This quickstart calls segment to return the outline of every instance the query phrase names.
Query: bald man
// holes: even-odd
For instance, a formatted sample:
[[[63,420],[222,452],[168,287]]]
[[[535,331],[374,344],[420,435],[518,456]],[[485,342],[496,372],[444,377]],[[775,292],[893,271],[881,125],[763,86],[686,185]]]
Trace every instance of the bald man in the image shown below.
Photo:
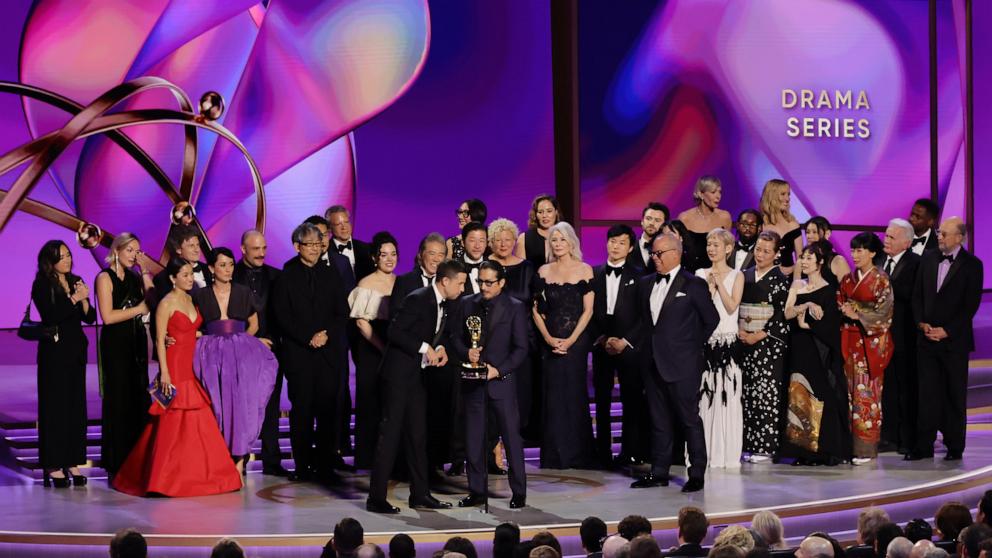
[[[911,552],[913,548],[913,543],[905,537],[895,537],[888,545],[885,551],[885,558],[909,558]]]
[[[910,551],[909,558],[922,558],[931,550],[935,549],[937,547],[929,540],[920,540],[915,543]]]
[[[937,431],[941,430],[947,451],[944,459],[948,461],[960,460],[965,448],[966,420],[966,399],[969,353],[974,350],[972,320],[980,305],[983,285],[983,263],[962,247],[968,235],[965,224],[960,218],[950,217],[942,222],[937,233],[939,250],[925,253],[921,259],[912,299],[913,318],[916,325],[918,380],[918,413],[915,446],[906,456],[906,460],[931,459]]]
[[[834,550],[830,541],[821,537],[811,536],[804,539],[795,553],[796,558],[834,558]]]

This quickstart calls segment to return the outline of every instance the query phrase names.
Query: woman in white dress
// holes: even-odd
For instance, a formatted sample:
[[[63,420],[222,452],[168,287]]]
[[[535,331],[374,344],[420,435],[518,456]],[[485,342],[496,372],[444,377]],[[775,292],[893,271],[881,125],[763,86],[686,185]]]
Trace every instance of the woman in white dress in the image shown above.
[[[743,442],[742,403],[742,373],[734,357],[734,348],[738,331],[738,309],[743,295],[744,281],[742,273],[728,266],[727,258],[735,246],[735,238],[726,229],[716,228],[706,235],[706,253],[711,263],[711,268],[697,270],[695,274],[707,281],[713,302],[720,316],[720,322],[711,336],[705,349],[705,365],[700,390],[699,412],[703,421],[709,465],[714,468],[739,468]]]

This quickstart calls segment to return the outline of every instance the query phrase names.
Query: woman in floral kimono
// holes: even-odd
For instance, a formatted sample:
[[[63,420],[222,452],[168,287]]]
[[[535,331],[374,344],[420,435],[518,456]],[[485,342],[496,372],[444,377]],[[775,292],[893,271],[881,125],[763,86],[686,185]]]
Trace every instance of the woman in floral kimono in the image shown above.
[[[837,300],[844,318],[841,328],[842,351],[851,404],[851,426],[853,437],[853,464],[861,465],[876,457],[882,418],[881,398],[884,372],[892,356],[893,350],[890,328],[893,314],[893,294],[888,277],[875,266],[874,259],[882,254],[882,243],[874,233],[864,232],[854,237],[850,244],[855,271],[841,279]]]

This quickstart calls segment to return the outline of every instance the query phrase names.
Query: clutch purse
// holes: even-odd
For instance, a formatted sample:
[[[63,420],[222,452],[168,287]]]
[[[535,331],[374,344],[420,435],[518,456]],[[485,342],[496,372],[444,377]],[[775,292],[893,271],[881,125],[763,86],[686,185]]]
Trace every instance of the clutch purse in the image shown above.
[[[739,310],[739,329],[750,333],[762,331],[767,323],[774,313],[774,309],[772,305],[767,303],[745,303],[740,305]]]
[[[154,402],[158,403],[163,409],[167,409],[178,392],[178,390],[174,385],[171,393],[164,392],[161,388],[160,382],[157,379],[149,385],[147,390]]]
[[[44,326],[41,322],[32,320],[30,316],[30,311],[31,303],[29,302],[17,331],[18,337],[30,341],[58,341],[58,326]]]

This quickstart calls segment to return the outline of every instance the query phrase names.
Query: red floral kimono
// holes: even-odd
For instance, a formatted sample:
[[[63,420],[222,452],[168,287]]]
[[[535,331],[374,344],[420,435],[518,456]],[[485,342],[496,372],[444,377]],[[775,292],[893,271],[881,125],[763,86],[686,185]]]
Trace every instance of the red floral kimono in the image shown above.
[[[892,338],[889,330],[892,322],[894,299],[888,276],[876,268],[872,268],[863,276],[856,270],[841,279],[837,297],[839,304],[853,303],[858,316],[856,321],[845,317],[841,332],[841,346],[851,405],[851,423],[853,438],[853,453],[855,457],[876,457],[882,418],[881,398],[884,372],[893,354]]]

